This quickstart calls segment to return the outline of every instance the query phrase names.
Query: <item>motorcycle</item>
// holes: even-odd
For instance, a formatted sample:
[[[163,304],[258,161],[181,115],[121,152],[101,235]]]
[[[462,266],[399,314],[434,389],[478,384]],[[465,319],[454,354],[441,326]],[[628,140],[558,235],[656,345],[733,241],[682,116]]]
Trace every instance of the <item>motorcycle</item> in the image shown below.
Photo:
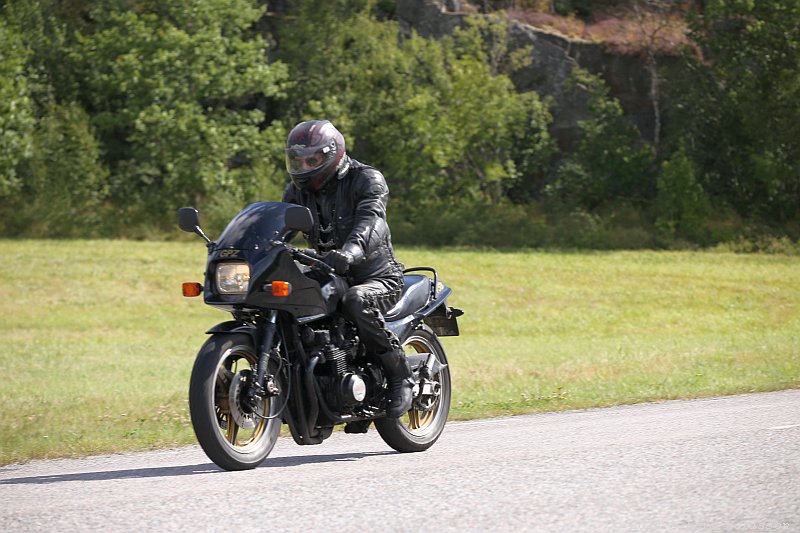
[[[299,232],[310,233],[314,221],[307,207],[279,202],[262,202],[249,205],[234,217],[215,243],[201,230],[198,210],[189,207],[179,209],[179,228],[200,235],[207,243],[208,256],[204,283],[183,283],[184,296],[203,296],[206,304],[230,313],[233,319],[213,326],[195,360],[189,384],[190,415],[197,440],[209,458],[224,470],[254,469],[266,459],[275,445],[284,422],[295,442],[300,445],[319,444],[331,435],[334,426],[345,424],[344,433],[366,433],[372,422],[385,443],[399,452],[420,452],[432,446],[444,430],[450,407],[451,379],[447,358],[439,337],[459,335],[457,319],[464,312],[445,303],[452,291],[439,280],[436,270],[427,266],[404,271],[404,288],[397,304],[384,314],[386,325],[402,343],[416,383],[412,407],[402,418],[385,417],[387,381],[381,365],[359,340],[357,329],[341,312],[338,305],[348,286],[346,278],[336,274],[315,251],[299,249],[290,243]]]

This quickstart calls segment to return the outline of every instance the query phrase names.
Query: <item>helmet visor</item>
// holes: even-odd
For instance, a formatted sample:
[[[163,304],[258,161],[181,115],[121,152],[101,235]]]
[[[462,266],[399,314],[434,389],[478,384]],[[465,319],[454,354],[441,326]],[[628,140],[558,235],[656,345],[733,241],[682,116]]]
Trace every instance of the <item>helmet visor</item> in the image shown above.
[[[301,174],[315,171],[323,167],[330,158],[334,155],[334,151],[329,146],[308,148],[300,145],[295,145],[286,149],[286,162],[287,170],[292,174]]]

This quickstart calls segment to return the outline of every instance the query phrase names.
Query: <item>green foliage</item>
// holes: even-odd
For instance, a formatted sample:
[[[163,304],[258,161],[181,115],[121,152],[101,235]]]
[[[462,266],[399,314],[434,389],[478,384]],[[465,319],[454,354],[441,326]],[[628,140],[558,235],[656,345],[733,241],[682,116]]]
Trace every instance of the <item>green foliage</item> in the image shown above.
[[[406,211],[396,213],[391,220],[394,240],[398,242],[424,246],[469,245],[477,243],[499,248],[530,248],[550,244],[549,236],[550,232],[545,216],[534,207],[506,202],[490,205],[481,202],[461,203],[458,209],[454,209],[445,202],[432,203],[427,210],[422,210],[411,217]]]
[[[158,2],[76,2],[67,4],[50,0],[12,1],[2,7],[6,22],[0,28],[3,47],[0,122],[6,142],[0,150],[0,200],[4,216],[2,232],[33,235],[61,235],[91,215],[92,224],[84,229],[85,234],[130,234],[137,226],[172,227],[176,207],[188,203],[203,205],[213,213],[217,204],[238,208],[274,187],[280,166],[279,153],[284,134],[283,126],[272,121],[271,105],[282,96],[288,83],[285,66],[267,62],[267,42],[251,30],[264,11],[249,0],[194,0],[168,6]],[[35,206],[53,205],[45,218]],[[55,224],[67,215],[75,224]]]
[[[395,210],[391,218],[393,240],[398,243],[419,246],[469,246],[480,245],[500,249],[564,248],[596,249],[600,250],[653,248],[656,244],[651,225],[634,209],[621,207],[607,213],[597,214],[577,208],[570,210],[549,209],[538,203],[518,204],[507,201],[491,205],[481,202],[460,202],[457,209],[453,209],[452,202],[440,201],[412,215],[406,210]]]
[[[578,145],[561,154],[550,135],[551,111],[536,93],[518,93],[509,78],[522,66],[532,70],[531,47],[512,48],[505,17],[470,16],[449,36],[436,41],[403,31],[394,18],[394,3],[387,0],[305,0],[291,3],[291,13],[265,13],[264,2],[253,0],[188,0],[173,4],[149,0],[7,0],[0,7],[0,234],[21,236],[90,235],[142,237],[163,236],[174,227],[174,208],[188,203],[201,208],[208,231],[218,231],[234,212],[251,201],[278,198],[286,181],[281,152],[287,129],[302,119],[328,117],[345,133],[351,155],[384,171],[392,192],[392,214],[400,241],[525,246],[639,247],[653,242],[714,244],[723,240],[800,237],[800,37],[798,0],[764,2],[712,0],[692,24],[693,37],[707,54],[706,61],[688,61],[665,77],[665,132],[657,159],[599,78],[577,70],[567,89],[588,97]],[[558,8],[573,14],[620,3],[610,0],[601,2],[555,2]],[[491,2],[493,8],[511,7],[510,2]]]
[[[71,34],[80,28],[86,28],[86,23],[81,15],[85,12],[85,5],[91,0],[74,0],[70,2],[64,2],[57,0],[8,0],[0,9],[0,17],[4,16],[10,26],[18,32],[17,46],[24,48],[28,54],[27,75],[32,97],[39,106],[45,107],[55,95],[59,100],[74,101],[77,97],[75,82],[75,74],[68,58]]]
[[[773,237],[763,234],[753,239],[749,239],[741,236],[737,239],[721,243],[714,248],[715,251],[721,252],[744,253],[748,254],[755,253],[790,256],[800,256],[800,241],[795,241],[785,236]]]
[[[252,170],[251,162],[277,150],[274,131],[264,132],[265,111],[243,101],[255,94],[267,99],[282,96],[287,70],[280,64],[268,65],[265,60],[266,44],[262,38],[250,35],[249,28],[261,15],[248,1],[194,1],[186,4],[150,8],[141,5],[137,10],[103,7],[93,10],[97,31],[79,37],[70,57],[78,71],[85,105],[92,110],[93,122],[103,143],[107,163],[112,170],[110,198],[133,222],[154,216],[162,219],[167,212],[170,223],[176,206],[226,193],[242,200],[252,196],[263,176]]]
[[[29,54],[21,43],[21,35],[0,18],[0,145],[0,202],[3,202],[5,198],[20,189],[21,181],[18,172],[18,165],[31,155],[33,146],[33,131],[35,127],[35,119],[33,106],[30,95],[29,81],[26,75],[26,64]]]
[[[662,163],[661,172],[657,182],[658,192],[657,202],[658,218],[656,222],[657,227],[669,237],[681,237],[696,241],[702,239],[705,232],[704,224],[710,212],[710,201],[698,180],[693,162],[687,157],[686,152],[682,149],[673,154],[669,160]]]
[[[0,156],[0,232],[11,235],[43,235],[47,236],[98,235],[98,209],[106,194],[108,173],[100,163],[100,149],[91,127],[89,117],[80,106],[72,102],[57,103],[56,96],[66,96],[56,88],[69,85],[57,76],[67,71],[56,58],[65,58],[58,46],[62,44],[64,32],[53,12],[44,8],[56,6],[46,2],[11,2],[5,7],[8,18],[0,21],[3,54],[0,105],[5,108],[0,112],[4,141]]]
[[[649,145],[639,146],[640,139],[632,123],[625,117],[618,101],[609,96],[607,86],[597,77],[580,69],[576,69],[570,82],[576,87],[589,93],[588,109],[591,116],[580,123],[582,134],[577,150],[566,159],[559,170],[556,181],[548,187],[549,194],[568,205],[577,205],[592,210],[618,201],[646,201],[655,197],[655,182],[653,170],[654,152]]]
[[[348,141],[350,154],[385,171],[394,198],[401,198],[405,206],[422,206],[436,197],[462,198],[498,203],[513,184],[543,172],[552,146],[546,127],[551,117],[535,93],[517,94],[508,77],[493,70],[480,34],[493,28],[473,26],[439,42],[424,39],[414,34],[399,40],[397,24],[378,21],[369,9],[347,2],[307,2],[303,3],[294,17],[279,30],[280,57],[299,77],[291,108],[298,119],[325,116],[342,128]],[[310,42],[308,35],[319,36]]]
[[[81,107],[75,104],[60,105],[51,104],[38,122],[33,138],[33,154],[20,168],[24,183],[19,194],[11,198],[16,208],[4,204],[0,209],[10,233],[18,235],[33,234],[51,237],[68,236],[95,236],[100,234],[97,225],[101,215],[100,207],[107,194],[107,170],[100,163],[100,150],[86,114]]]
[[[777,224],[797,221],[800,214],[800,124],[797,119],[800,114],[800,8],[798,0],[780,0],[765,2],[738,0],[708,1],[704,16],[693,20],[693,36],[710,54],[710,67],[702,70],[707,78],[689,87],[682,88],[685,96],[679,101],[685,112],[677,116],[684,126],[683,136],[692,139],[692,155],[709,179],[709,191],[723,197],[743,214],[759,217]]]

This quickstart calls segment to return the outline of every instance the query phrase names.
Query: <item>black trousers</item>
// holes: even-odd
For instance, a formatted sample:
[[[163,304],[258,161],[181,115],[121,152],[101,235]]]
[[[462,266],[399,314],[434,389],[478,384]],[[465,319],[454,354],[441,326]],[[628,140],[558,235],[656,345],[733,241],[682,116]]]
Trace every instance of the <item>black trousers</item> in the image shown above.
[[[360,284],[351,286],[345,294],[342,300],[342,308],[345,315],[356,324],[361,340],[370,352],[376,354],[387,352],[400,348],[399,340],[386,326],[383,314],[396,304],[399,299],[403,286],[403,277],[397,278],[381,278],[371,279]]]

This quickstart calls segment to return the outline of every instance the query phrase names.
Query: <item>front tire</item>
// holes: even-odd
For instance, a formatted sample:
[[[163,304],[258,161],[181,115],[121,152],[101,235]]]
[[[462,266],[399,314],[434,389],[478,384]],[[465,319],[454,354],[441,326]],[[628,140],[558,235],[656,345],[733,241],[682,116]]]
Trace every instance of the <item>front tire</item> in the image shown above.
[[[281,422],[275,413],[282,396],[267,398],[253,410],[242,407],[241,393],[243,384],[250,377],[258,359],[252,338],[244,334],[212,335],[199,351],[191,374],[189,390],[189,403],[191,418],[195,434],[201,447],[213,462],[225,470],[243,470],[255,468],[269,455],[278,438]]]
[[[431,447],[442,433],[449,413],[451,390],[449,366],[443,366],[432,378],[432,384],[415,397],[410,411],[400,418],[384,418],[375,420],[375,426],[383,440],[391,447],[400,452],[416,452],[423,451]],[[441,365],[448,365],[445,352],[438,338],[429,327],[423,325],[412,333],[403,345],[406,352],[412,351],[418,353],[433,353]]]

